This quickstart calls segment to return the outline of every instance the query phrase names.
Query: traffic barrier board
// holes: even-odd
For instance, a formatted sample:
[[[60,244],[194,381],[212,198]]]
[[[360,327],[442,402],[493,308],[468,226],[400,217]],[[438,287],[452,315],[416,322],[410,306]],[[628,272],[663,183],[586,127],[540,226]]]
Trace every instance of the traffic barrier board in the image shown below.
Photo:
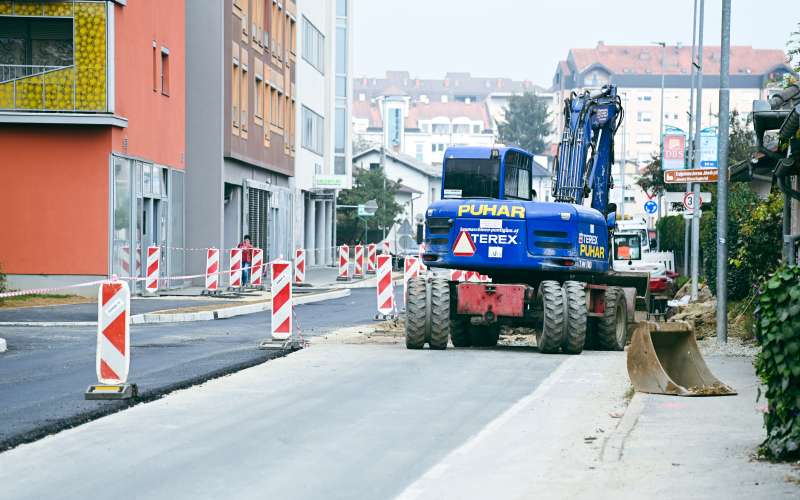
[[[219,250],[215,248],[208,248],[207,251],[206,277],[205,282],[206,291],[213,292],[217,291],[219,287]]]
[[[258,248],[254,248],[251,250],[252,254],[250,276],[250,285],[258,287],[263,286],[263,249]]]
[[[145,285],[146,292],[151,293],[156,293],[159,287],[160,261],[160,247],[156,246],[151,246],[147,248],[147,261]]]
[[[290,338],[292,333],[292,272],[290,263],[282,260],[271,261],[271,291],[272,295],[271,299],[272,303],[271,318],[271,335],[273,340],[286,340]]]

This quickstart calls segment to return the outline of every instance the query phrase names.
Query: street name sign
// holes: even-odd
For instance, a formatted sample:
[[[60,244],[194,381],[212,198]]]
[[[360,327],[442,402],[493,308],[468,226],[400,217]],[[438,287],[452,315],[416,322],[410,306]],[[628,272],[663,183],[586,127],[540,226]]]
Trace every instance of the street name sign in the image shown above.
[[[676,184],[683,183],[713,183],[718,181],[718,169],[714,168],[702,168],[700,169],[668,170],[664,171],[664,182]]]

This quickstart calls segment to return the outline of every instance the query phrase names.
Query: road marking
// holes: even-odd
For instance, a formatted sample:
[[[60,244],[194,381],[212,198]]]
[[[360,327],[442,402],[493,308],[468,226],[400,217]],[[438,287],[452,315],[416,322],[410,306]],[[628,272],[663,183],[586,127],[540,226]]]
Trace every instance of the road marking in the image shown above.
[[[436,464],[430,468],[395,498],[402,500],[411,500],[419,498],[425,491],[425,485],[440,478],[457,458],[467,454],[477,446],[503,427],[526,407],[541,399],[555,386],[563,379],[566,374],[579,360],[580,356],[570,356],[563,362],[546,378],[540,383],[534,391],[520,399],[512,406],[493,420],[459,447],[452,451]]]

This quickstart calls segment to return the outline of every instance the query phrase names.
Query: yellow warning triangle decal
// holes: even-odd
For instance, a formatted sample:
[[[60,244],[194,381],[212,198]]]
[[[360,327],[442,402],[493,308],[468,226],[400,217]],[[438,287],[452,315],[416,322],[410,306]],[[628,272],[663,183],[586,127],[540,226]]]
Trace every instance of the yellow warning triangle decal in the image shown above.
[[[452,250],[454,256],[471,256],[475,254],[476,248],[468,232],[462,230],[457,238]]]

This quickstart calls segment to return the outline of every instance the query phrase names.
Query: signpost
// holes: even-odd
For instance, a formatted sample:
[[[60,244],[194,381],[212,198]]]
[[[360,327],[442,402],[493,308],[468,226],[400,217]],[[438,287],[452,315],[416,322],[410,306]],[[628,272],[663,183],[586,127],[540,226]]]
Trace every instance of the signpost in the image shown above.
[[[686,139],[684,135],[680,134],[664,134],[663,171],[668,171],[684,169],[685,165],[685,151]]]
[[[664,172],[664,182],[669,184],[702,183],[715,183],[718,179],[718,168],[698,168],[700,169],[670,170]]]
[[[718,152],[718,136],[717,127],[707,127],[702,130],[700,136],[700,166],[704,168],[709,168],[718,169],[718,164],[717,158]]]

